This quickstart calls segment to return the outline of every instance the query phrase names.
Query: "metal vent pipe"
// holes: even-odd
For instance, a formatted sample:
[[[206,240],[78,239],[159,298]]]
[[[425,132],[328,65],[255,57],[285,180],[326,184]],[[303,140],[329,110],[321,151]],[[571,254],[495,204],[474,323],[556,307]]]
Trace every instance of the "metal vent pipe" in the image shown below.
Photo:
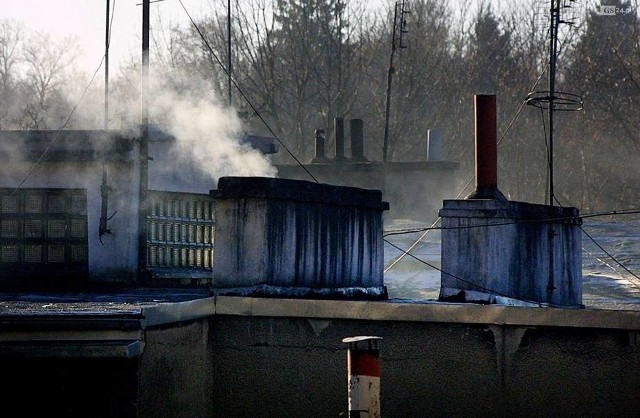
[[[344,129],[344,118],[334,118],[334,126],[335,148],[335,157],[336,161],[343,161],[345,158],[345,152]]]
[[[353,161],[365,161],[364,150],[364,127],[362,119],[351,119],[350,123],[351,152]]]
[[[476,190],[466,199],[491,199],[506,200],[505,196],[498,190],[497,181],[497,128],[496,95],[474,95],[475,139],[475,178]]]

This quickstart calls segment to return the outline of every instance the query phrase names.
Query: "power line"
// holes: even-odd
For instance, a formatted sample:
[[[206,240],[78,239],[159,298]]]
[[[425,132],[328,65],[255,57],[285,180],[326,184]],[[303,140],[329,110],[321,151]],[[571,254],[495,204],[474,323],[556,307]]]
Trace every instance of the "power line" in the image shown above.
[[[68,115],[64,122],[46,146],[39,157],[37,159],[32,165],[27,173],[18,184],[4,200],[0,202],[0,211],[9,199],[14,196],[16,192],[22,188],[25,183],[30,177],[42,161],[58,138],[61,132],[67,126],[78,107],[84,98],[88,90],[92,84],[97,74],[101,68],[105,60],[105,56],[104,54],[98,66],[94,72],[90,80],[84,89],[80,97]]]
[[[403,235],[433,230],[450,230],[469,229],[519,224],[526,223],[540,223],[559,222],[607,216],[618,216],[640,214],[640,209],[629,209],[627,210],[617,210],[605,212],[601,212],[583,215],[559,217],[555,217],[540,219],[524,219],[511,221],[482,224],[444,227],[436,227],[433,225],[430,227],[410,229],[404,229],[387,231],[383,235],[384,237],[396,235]]]
[[[558,305],[530,300],[522,298],[517,298],[485,287],[472,282],[461,277],[447,272],[436,266],[414,255],[409,253],[385,239],[384,241],[388,244],[402,252],[406,255],[413,258],[417,261],[428,266],[429,267],[449,276],[459,281],[472,286],[479,290],[486,292],[490,294],[537,305],[541,307],[561,307]]]
[[[229,76],[229,79],[240,94],[256,115],[272,135],[295,161],[315,182],[319,182],[312,174],[299,160],[293,153],[280,139],[246,95],[235,80],[231,76],[229,71],[222,62],[212,48],[202,32],[189,13],[181,0],[178,1],[187,15],[191,23],[198,33],[201,39],[209,51],[225,73]]]
[[[524,100],[506,128],[498,140],[497,145],[499,146],[506,136],[514,124],[519,115],[524,108],[527,102],[528,101]],[[424,234],[417,238],[407,251],[411,251],[421,241],[428,235],[429,230],[434,229],[433,227],[442,219],[439,215],[432,224],[430,228],[424,229]],[[470,178],[466,184],[460,190],[454,199],[459,199],[464,192],[474,180],[475,174],[470,177]],[[405,257],[404,251],[400,256],[384,269],[384,274]],[[533,91],[541,80],[549,66],[545,66],[530,91]]]

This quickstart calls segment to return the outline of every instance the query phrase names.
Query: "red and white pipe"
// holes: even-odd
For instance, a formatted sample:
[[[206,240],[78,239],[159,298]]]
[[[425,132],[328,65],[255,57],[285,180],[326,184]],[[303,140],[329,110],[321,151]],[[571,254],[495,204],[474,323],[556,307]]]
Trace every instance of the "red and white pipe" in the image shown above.
[[[380,368],[379,343],[382,338],[374,336],[358,336],[343,339],[344,342],[349,344],[348,357],[348,394],[349,418],[381,418],[380,399]]]

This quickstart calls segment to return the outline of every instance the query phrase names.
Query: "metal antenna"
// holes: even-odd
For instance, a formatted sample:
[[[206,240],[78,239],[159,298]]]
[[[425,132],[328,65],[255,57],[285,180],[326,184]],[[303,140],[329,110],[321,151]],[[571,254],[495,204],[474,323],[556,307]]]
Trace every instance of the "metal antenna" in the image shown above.
[[[554,111],[574,111],[581,110],[583,106],[583,98],[575,94],[556,91],[556,76],[559,28],[561,24],[573,24],[573,22],[562,20],[561,15],[564,9],[569,8],[575,0],[550,0],[549,14],[550,18],[549,29],[549,68],[548,91],[539,91],[530,93],[526,100],[527,104],[548,110],[549,128],[548,157],[549,183],[549,206],[552,210],[555,203],[554,180],[553,150],[554,138]],[[553,224],[549,223],[548,229],[549,243],[549,251],[548,268],[549,276],[547,286],[547,296],[548,302],[553,302],[553,293],[556,288],[555,281],[555,238],[557,234],[554,230]]]
[[[581,96],[570,93],[556,91],[556,75],[558,47],[559,28],[561,24],[574,25],[574,18],[563,20],[561,14],[572,7],[572,4],[577,0],[550,0],[549,17],[550,15],[549,26],[549,62],[548,91],[538,91],[530,93],[526,100],[527,104],[544,109],[548,110],[549,129],[548,156],[549,184],[549,205],[553,206],[555,201],[554,180],[553,148],[554,142],[554,112],[559,111],[574,111],[581,110],[583,106],[583,101]]]

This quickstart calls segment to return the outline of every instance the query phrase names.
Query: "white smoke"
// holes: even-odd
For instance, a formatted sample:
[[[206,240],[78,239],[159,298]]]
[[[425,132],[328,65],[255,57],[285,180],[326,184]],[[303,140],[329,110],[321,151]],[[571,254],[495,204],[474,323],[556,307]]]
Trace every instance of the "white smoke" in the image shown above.
[[[177,78],[173,74],[171,87],[167,88],[167,80],[154,80],[149,92],[150,112],[151,121],[157,120],[160,127],[177,138],[170,153],[174,164],[167,169],[177,169],[187,163],[206,174],[215,182],[222,176],[260,176],[273,177],[278,173],[264,154],[246,144],[241,144],[242,124],[235,110],[222,105],[214,96],[212,86],[206,81],[183,77]]]

